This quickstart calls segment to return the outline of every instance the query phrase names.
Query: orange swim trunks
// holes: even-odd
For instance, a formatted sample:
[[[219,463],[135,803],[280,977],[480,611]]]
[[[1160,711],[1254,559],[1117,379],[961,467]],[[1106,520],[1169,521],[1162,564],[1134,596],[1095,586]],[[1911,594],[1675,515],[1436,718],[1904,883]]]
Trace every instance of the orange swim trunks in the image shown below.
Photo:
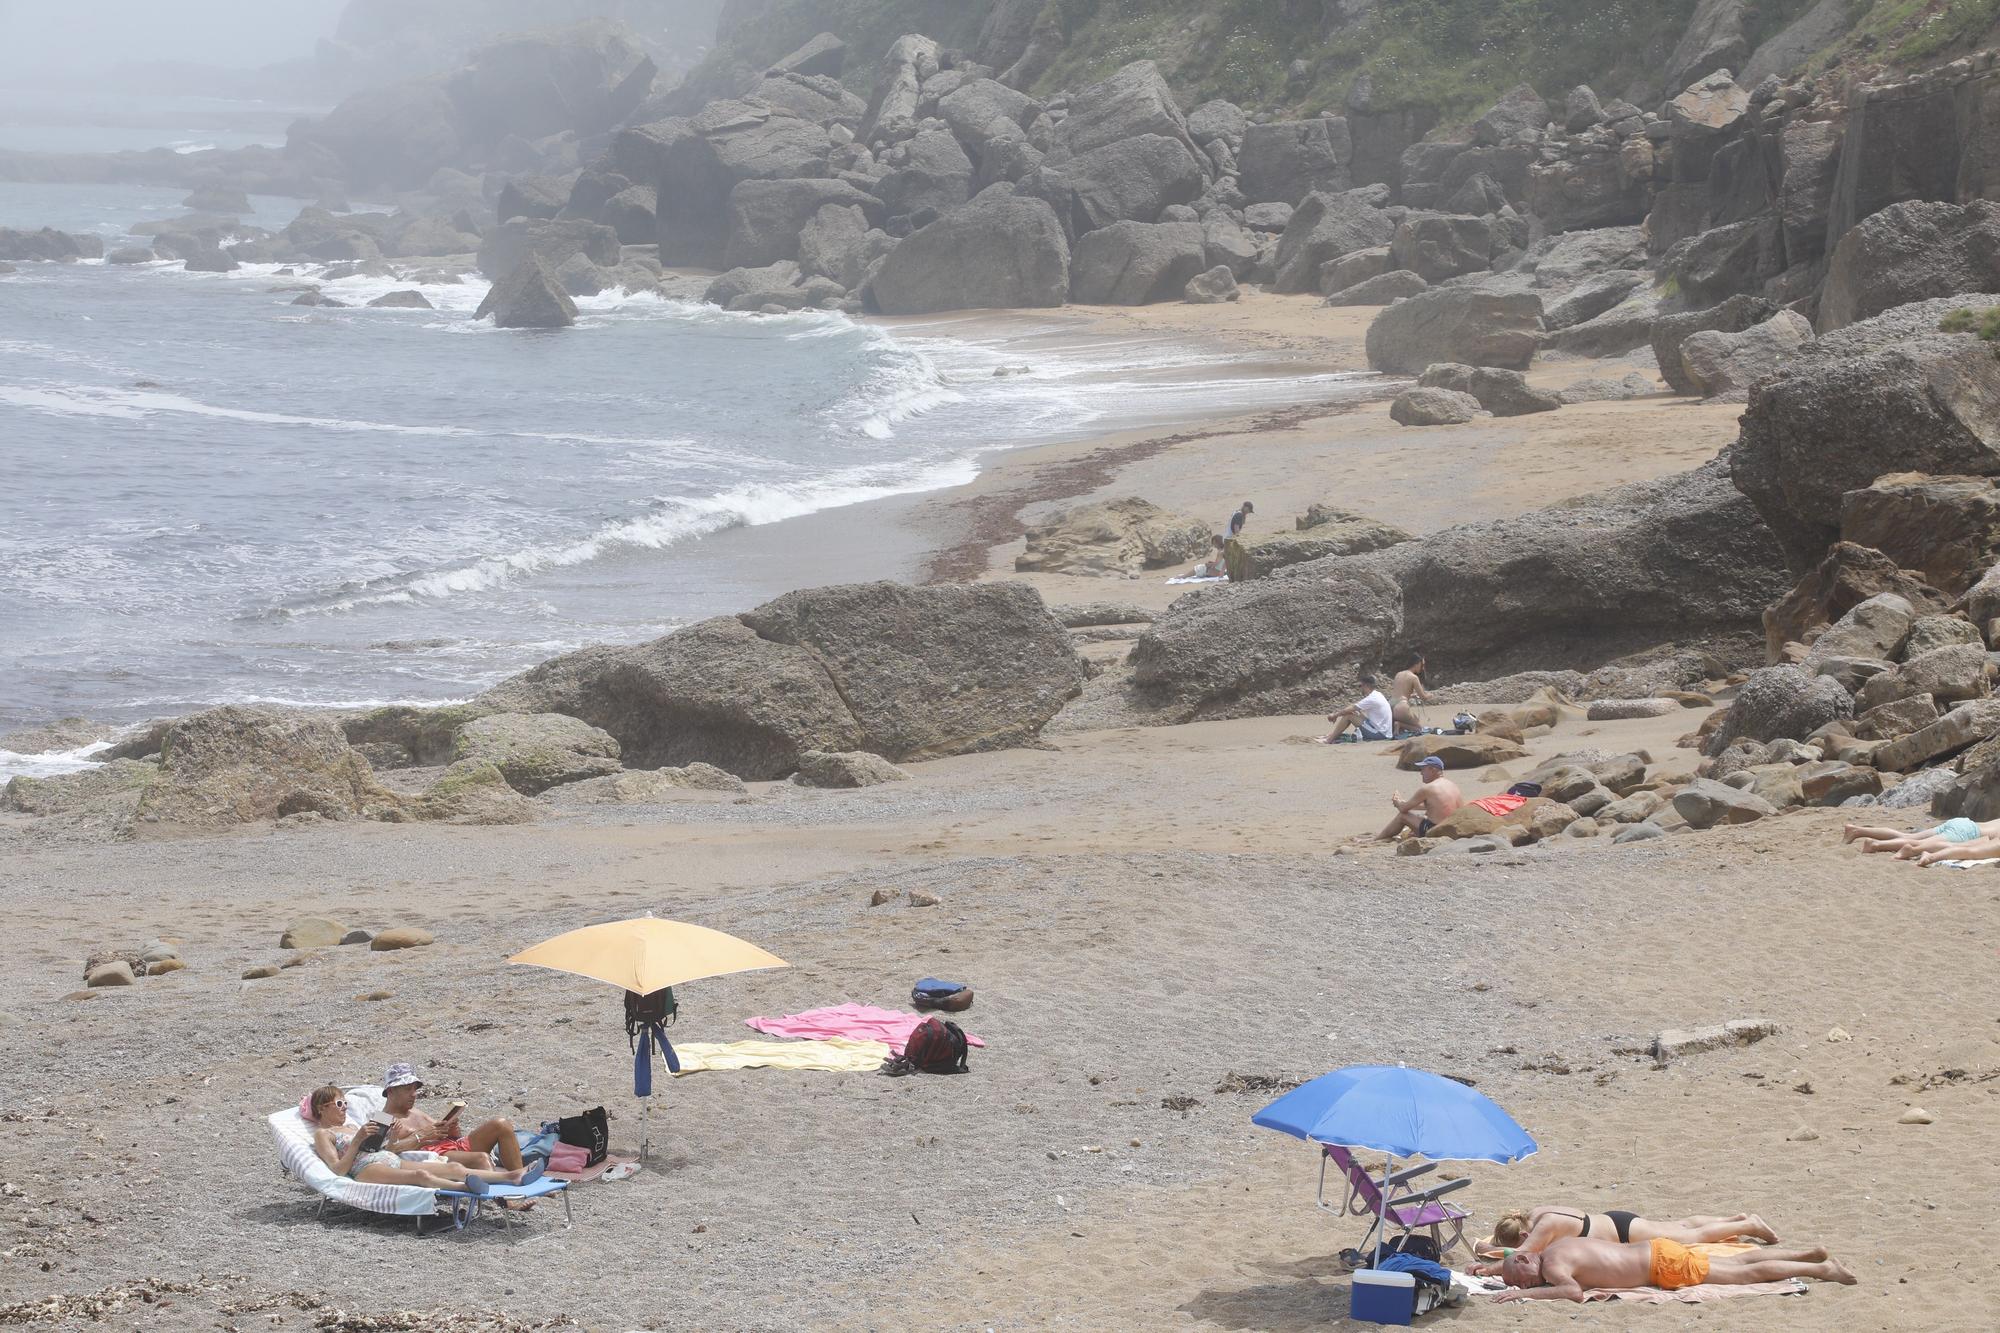
[[[1702,1284],[1707,1280],[1710,1266],[1708,1257],[1674,1241],[1658,1238],[1651,1241],[1650,1282],[1652,1286],[1667,1290],[1675,1290]]]

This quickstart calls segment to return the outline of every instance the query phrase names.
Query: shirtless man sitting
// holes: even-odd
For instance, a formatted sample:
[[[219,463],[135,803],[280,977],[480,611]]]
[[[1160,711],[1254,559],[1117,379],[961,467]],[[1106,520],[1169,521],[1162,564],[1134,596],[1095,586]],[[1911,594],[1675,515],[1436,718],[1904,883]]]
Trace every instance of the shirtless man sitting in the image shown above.
[[[1397,811],[1395,818],[1379,835],[1380,840],[1393,841],[1405,832],[1421,837],[1460,809],[1466,800],[1458,786],[1445,777],[1443,760],[1430,755],[1418,762],[1417,770],[1422,783],[1408,799],[1399,792],[1392,793],[1390,798]]]
[[[458,1121],[460,1105],[455,1103],[442,1121],[414,1108],[417,1095],[424,1085],[408,1062],[391,1065],[384,1078],[384,1111],[395,1120],[383,1148],[390,1152],[428,1150],[466,1167],[483,1168],[491,1165],[491,1154],[497,1152],[501,1165],[508,1170],[518,1170],[524,1165],[512,1120],[503,1117],[486,1120],[468,1133],[461,1132]]]
[[[1704,1284],[1739,1285],[1808,1277],[1852,1286],[1857,1279],[1822,1247],[1784,1248],[1766,1247],[1724,1256],[1706,1256],[1670,1239],[1624,1244],[1606,1239],[1569,1238],[1556,1241],[1538,1253],[1514,1250],[1503,1258],[1500,1273],[1510,1290],[1499,1293],[1496,1300],[1559,1299],[1583,1302],[1590,1290],[1618,1290],[1648,1287],[1672,1290]]]

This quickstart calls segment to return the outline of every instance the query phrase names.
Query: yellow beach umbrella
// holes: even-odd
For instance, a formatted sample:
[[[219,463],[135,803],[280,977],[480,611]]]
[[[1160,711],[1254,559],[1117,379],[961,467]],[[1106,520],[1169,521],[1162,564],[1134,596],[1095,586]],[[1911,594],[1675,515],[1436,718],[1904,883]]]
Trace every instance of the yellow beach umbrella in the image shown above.
[[[649,916],[579,928],[533,946],[509,958],[509,962],[543,967],[599,980],[642,995],[703,978],[790,966],[784,960],[739,938],[699,925]]]
[[[704,978],[790,966],[785,960],[734,936],[694,924],[649,916],[579,928],[545,941],[510,957],[508,962],[537,966],[605,982],[642,996]],[[679,1068],[661,1024],[649,1021],[635,1031],[634,1091],[644,1106],[640,1160],[649,1157],[652,1098],[651,1047],[657,1043],[671,1070]],[[628,1008],[628,1031],[634,1021]]]

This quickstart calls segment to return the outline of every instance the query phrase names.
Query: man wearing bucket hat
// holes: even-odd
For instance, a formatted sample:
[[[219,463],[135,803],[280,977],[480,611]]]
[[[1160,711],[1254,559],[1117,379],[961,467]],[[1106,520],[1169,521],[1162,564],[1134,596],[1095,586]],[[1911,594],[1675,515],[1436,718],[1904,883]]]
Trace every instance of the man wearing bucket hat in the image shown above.
[[[458,1119],[463,1103],[454,1103],[441,1121],[415,1108],[416,1097],[424,1085],[409,1062],[392,1063],[383,1079],[384,1111],[395,1119],[384,1147],[391,1152],[432,1151],[460,1164],[475,1167],[489,1166],[495,1153],[504,1169],[518,1170],[524,1165],[512,1120],[502,1117],[485,1120],[468,1133],[461,1132]]]
[[[1444,776],[1444,762],[1435,756],[1427,756],[1416,765],[1422,784],[1407,799],[1399,792],[1392,792],[1390,799],[1396,810],[1395,817],[1379,836],[1381,840],[1392,841],[1407,832],[1419,837],[1426,836],[1435,825],[1450,817],[1464,804],[1465,798],[1457,785]]]

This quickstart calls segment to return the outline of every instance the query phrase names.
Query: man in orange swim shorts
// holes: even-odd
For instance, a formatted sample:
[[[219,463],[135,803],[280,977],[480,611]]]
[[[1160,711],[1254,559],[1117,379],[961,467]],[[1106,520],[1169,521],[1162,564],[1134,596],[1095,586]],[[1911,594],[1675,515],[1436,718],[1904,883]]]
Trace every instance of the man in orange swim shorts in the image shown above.
[[[1590,1291],[1629,1289],[1649,1286],[1671,1290],[1703,1284],[1740,1285],[1794,1278],[1810,1278],[1852,1285],[1857,1279],[1821,1247],[1761,1247],[1744,1252],[1710,1257],[1668,1240],[1623,1244],[1614,1241],[1578,1237],[1557,1240],[1538,1253],[1508,1251],[1502,1261],[1500,1274],[1511,1290],[1499,1293],[1496,1300],[1547,1299],[1586,1300]]]

